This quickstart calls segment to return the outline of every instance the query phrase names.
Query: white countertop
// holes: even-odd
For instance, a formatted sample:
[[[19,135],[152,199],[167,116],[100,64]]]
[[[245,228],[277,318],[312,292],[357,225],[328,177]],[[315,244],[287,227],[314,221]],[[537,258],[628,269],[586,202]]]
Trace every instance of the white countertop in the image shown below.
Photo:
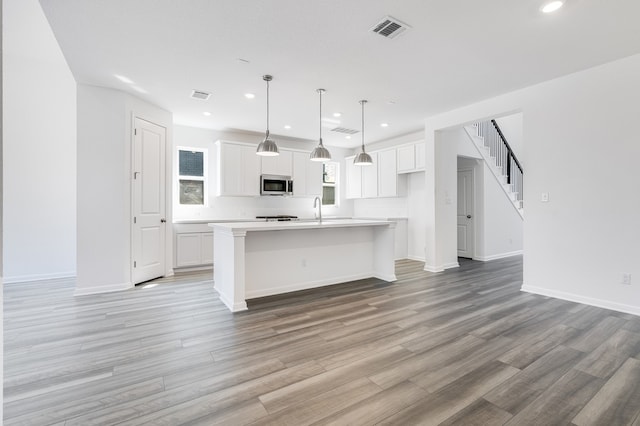
[[[244,222],[210,223],[209,226],[216,229],[232,231],[265,231],[288,230],[311,229],[351,227],[376,226],[387,226],[395,222],[384,220],[343,219],[323,219],[323,222],[315,221],[299,221],[267,222]]]

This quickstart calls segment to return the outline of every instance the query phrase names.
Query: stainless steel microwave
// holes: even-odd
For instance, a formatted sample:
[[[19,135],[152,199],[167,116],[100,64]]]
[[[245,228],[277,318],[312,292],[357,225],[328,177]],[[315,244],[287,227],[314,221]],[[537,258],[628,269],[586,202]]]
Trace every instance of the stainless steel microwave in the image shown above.
[[[263,174],[260,178],[260,195],[278,195],[282,196],[289,195],[293,195],[293,182],[290,176],[270,175]]]

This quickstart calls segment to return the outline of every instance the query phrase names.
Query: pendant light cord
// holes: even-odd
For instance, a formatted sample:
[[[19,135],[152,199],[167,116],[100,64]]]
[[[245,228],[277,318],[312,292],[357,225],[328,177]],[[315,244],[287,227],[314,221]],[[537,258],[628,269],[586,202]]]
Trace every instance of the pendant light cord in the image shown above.
[[[364,139],[365,141],[364,131],[365,133],[364,122],[364,106],[366,102],[364,100],[360,102],[362,106],[362,152],[366,151],[365,150]]]
[[[323,145],[322,138],[322,94],[323,90],[319,89],[318,91],[319,95],[319,122],[319,145],[321,146]]]
[[[269,133],[269,81],[268,79],[266,80],[267,86],[267,94],[266,99],[267,103],[266,116],[267,121],[266,128],[266,134],[268,139]]]

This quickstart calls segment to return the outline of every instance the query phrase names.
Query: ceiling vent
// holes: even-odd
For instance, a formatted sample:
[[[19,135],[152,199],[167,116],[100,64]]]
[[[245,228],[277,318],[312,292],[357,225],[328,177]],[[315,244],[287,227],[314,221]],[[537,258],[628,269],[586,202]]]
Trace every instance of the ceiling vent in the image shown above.
[[[351,135],[360,132],[357,130],[341,127],[336,127],[332,129],[331,130],[331,131],[340,133],[347,134]]]
[[[384,18],[371,28],[371,31],[386,38],[392,39],[398,36],[404,32],[411,27],[404,23],[390,16],[385,16]]]
[[[211,94],[206,92],[197,90],[193,90],[191,96],[192,98],[202,100],[207,100],[210,98]]]

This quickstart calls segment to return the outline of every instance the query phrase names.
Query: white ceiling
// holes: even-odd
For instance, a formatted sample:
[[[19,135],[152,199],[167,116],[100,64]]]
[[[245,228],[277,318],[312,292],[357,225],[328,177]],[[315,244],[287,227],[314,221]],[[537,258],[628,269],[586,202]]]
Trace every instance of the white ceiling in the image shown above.
[[[360,130],[360,98],[369,100],[366,111],[366,143],[370,143],[422,129],[425,117],[490,97],[640,52],[640,0],[570,0],[554,15],[543,15],[539,10],[541,0],[145,0],[40,0],[77,82],[123,89],[173,112],[175,123],[215,129],[239,129],[262,132],[265,128],[265,85],[261,75],[271,73],[271,133],[307,139],[318,138],[318,88],[324,88],[324,116],[333,120],[332,112],[342,112],[339,126]],[[371,32],[370,28],[387,14],[408,24],[413,28],[391,41]],[[325,144],[346,147],[360,143],[360,133],[349,140],[326,129],[322,132]],[[193,88],[213,93],[209,101],[194,100],[189,97]],[[130,78],[143,93],[113,77],[117,74]],[[257,94],[254,100],[244,98],[246,91]],[[389,122],[389,128],[380,127],[381,122]]]

